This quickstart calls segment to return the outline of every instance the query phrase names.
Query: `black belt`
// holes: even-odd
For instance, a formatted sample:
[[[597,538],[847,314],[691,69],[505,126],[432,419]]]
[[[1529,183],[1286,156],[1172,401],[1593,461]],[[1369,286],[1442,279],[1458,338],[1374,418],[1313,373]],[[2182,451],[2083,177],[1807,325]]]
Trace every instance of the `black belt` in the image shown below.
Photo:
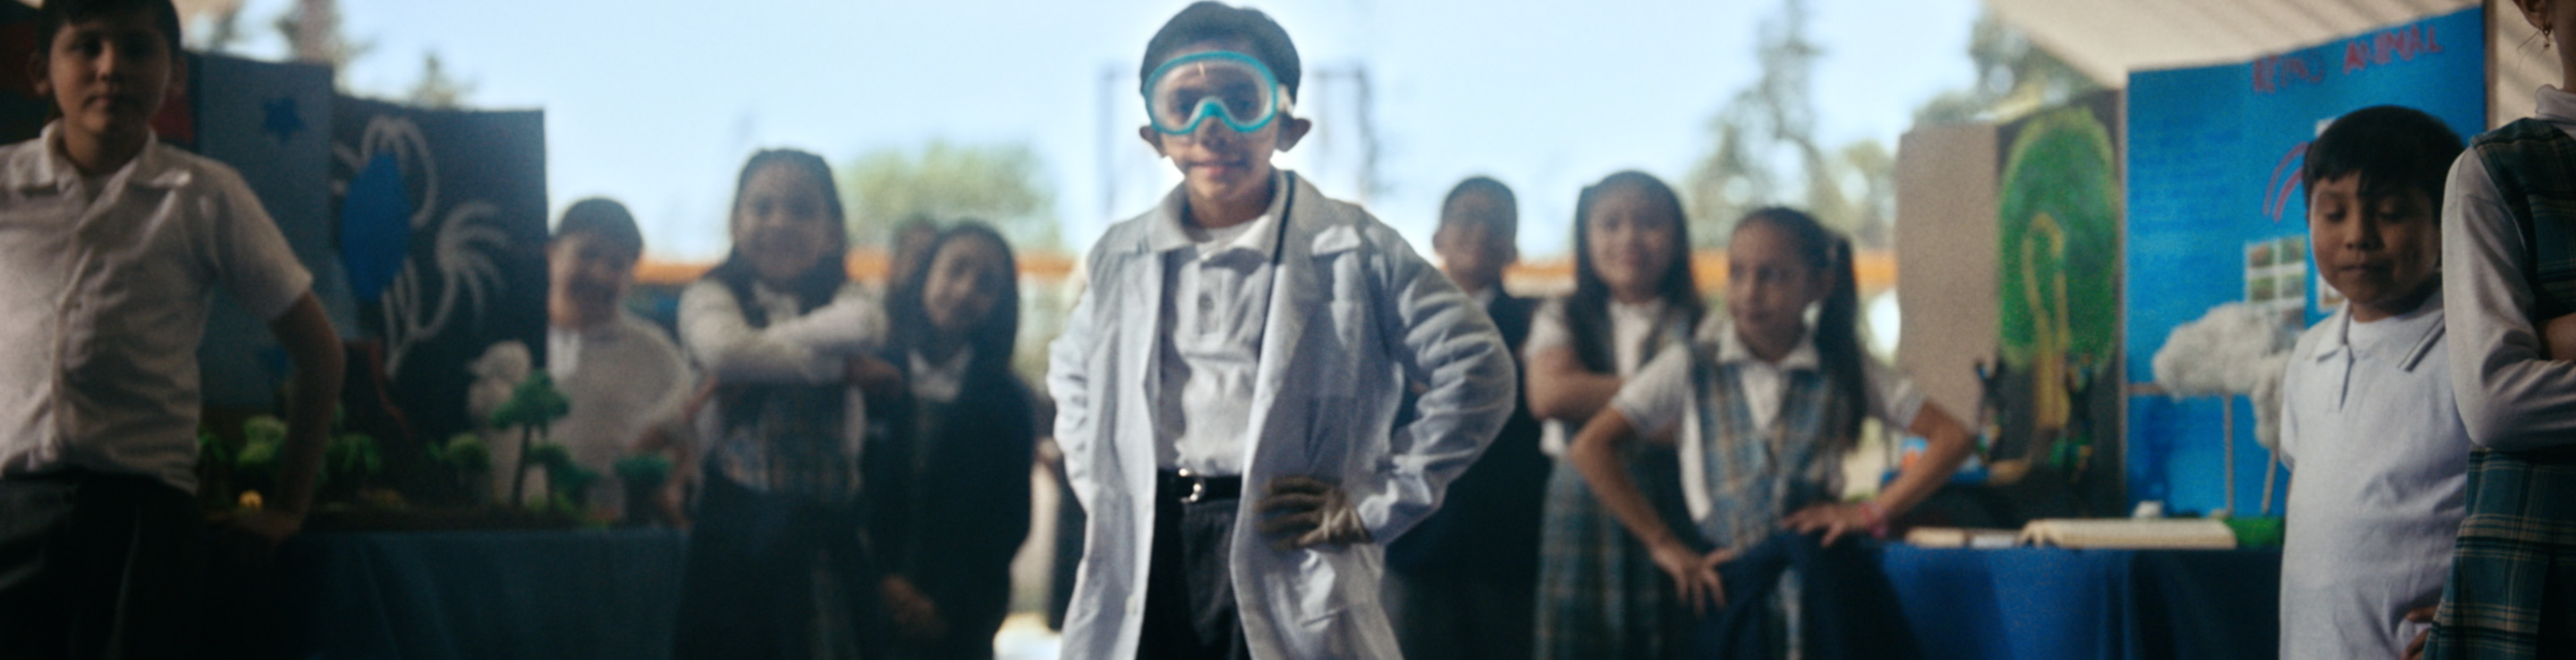
[[[1236,499],[1241,496],[1242,480],[1241,476],[1209,476],[1197,474],[1187,469],[1158,472],[1158,491],[1165,497],[1174,498],[1183,503],[1193,503],[1205,500],[1222,499]]]

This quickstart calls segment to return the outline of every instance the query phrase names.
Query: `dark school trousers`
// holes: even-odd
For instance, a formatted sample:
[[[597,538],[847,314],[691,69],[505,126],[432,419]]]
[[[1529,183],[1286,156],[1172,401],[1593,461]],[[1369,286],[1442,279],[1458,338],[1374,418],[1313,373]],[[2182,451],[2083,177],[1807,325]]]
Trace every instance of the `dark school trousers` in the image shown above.
[[[206,520],[192,495],[151,477],[77,470],[35,477],[0,479],[0,655],[23,660],[152,658],[197,658],[206,560]]]
[[[877,656],[885,636],[879,605],[879,578],[860,540],[861,516],[855,506],[826,504],[804,496],[751,490],[710,469],[691,532],[671,656],[677,660],[843,657],[854,651],[864,658]],[[830,584],[817,583],[817,567],[829,568]],[[837,612],[817,606],[827,599],[842,604]]]
[[[1191,489],[1169,473],[1158,479],[1157,501],[1145,606],[1142,617],[1137,660],[1247,660],[1251,658],[1230,579],[1231,534],[1237,519],[1238,493],[1218,492],[1191,500]]]
[[[1920,655],[1891,584],[1879,566],[1876,545],[1866,539],[1846,536],[1830,547],[1822,546],[1819,535],[1781,531],[1747,549],[1719,570],[1728,606],[1699,620],[1690,658],[1768,658],[1788,640],[1773,640],[1776,628],[1768,601],[1779,589],[1786,571],[1795,567],[1800,589],[1800,609],[1805,657],[1817,660],[1915,660]]]
[[[1494,576],[1460,574],[1433,570],[1388,570],[1385,591],[1388,610],[1406,660],[1527,660],[1533,656],[1536,604],[1536,576],[1521,574],[1519,579],[1498,579]]]

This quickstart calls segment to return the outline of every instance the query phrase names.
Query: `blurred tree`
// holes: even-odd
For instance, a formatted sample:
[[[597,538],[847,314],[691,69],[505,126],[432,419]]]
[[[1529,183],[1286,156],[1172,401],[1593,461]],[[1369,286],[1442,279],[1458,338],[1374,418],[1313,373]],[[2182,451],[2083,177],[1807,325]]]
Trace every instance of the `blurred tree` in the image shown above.
[[[453,77],[447,73],[436,51],[424,52],[421,77],[408,92],[405,100],[408,104],[420,107],[436,109],[454,109],[462,106],[477,86],[474,82]]]
[[[343,31],[336,0],[297,0],[295,5],[275,19],[274,26],[286,40],[292,60],[333,66],[336,87],[347,90],[345,78],[341,75],[351,63],[367,54],[373,47],[372,43],[347,39]]]
[[[859,245],[885,245],[892,228],[914,217],[927,217],[942,225],[966,218],[981,219],[994,225],[1020,251],[1061,249],[1053,193],[1042,179],[1042,162],[1026,144],[979,146],[933,140],[916,151],[894,148],[882,149],[863,154],[842,169],[840,186],[843,197],[850,203],[849,219],[852,238]]]
[[[1811,81],[1815,61],[1823,52],[1807,35],[1809,13],[1805,0],[1782,0],[1780,14],[1760,24],[1755,51],[1762,73],[1753,83],[1738,92],[1708,121],[1714,144],[1683,183],[1695,248],[1712,248],[1724,245],[1736,221],[1745,213],[1760,207],[1784,204],[1803,208],[1829,226],[1848,232],[1861,247],[1883,247],[1891,235],[1894,196],[1892,151],[1872,138],[1828,150],[1815,136]]]
[[[228,53],[239,46],[243,36],[240,30],[241,5],[236,4],[216,11],[211,15],[209,26],[204,30],[186,30],[184,35],[195,43],[185,44],[192,49],[205,52]]]
[[[2030,41],[1990,11],[1982,13],[1973,26],[1968,53],[1976,68],[1977,80],[1971,87],[1944,92],[1917,108],[1914,118],[1918,124],[1946,124],[1976,121],[2007,121],[2039,109],[2054,106],[2102,88],[2100,84]]]

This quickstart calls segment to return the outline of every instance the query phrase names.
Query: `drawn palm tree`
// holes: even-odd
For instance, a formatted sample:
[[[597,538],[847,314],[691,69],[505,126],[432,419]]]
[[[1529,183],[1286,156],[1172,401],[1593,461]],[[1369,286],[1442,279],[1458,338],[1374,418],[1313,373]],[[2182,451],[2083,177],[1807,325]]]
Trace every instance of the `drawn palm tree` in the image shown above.
[[[437,162],[418,124],[407,117],[383,114],[370,120],[355,149],[335,146],[335,156],[353,172],[364,173],[380,156],[389,158],[406,181],[418,181],[409,221],[412,237],[429,236],[435,241],[428,264],[407,258],[398,276],[387,286],[380,305],[386,349],[385,369],[388,376],[397,376],[411,347],[438,336],[459,320],[459,307],[466,308],[467,318],[479,317],[489,295],[501,284],[501,274],[492,254],[507,247],[508,235],[489,221],[499,207],[484,200],[467,200],[442,209]],[[333,182],[338,193],[347,194],[348,181]]]

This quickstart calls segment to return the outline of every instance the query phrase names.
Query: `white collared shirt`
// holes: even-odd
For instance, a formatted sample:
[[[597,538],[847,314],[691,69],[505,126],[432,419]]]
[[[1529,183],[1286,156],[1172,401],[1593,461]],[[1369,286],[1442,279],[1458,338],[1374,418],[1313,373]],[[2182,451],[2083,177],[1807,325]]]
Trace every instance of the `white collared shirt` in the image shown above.
[[[1241,475],[1245,467],[1257,368],[1270,299],[1281,218],[1290,190],[1284,171],[1274,172],[1274,194],[1266,212],[1249,221],[1215,231],[1183,226],[1186,209],[1171,209],[1152,227],[1148,246],[1162,257],[1164,289],[1156,355],[1159,385],[1154,395],[1158,467],[1209,475]],[[1182,196],[1173,196],[1166,204],[1186,204]]]
[[[564,444],[579,465],[605,476],[615,476],[614,463],[630,452],[647,430],[660,426],[667,432],[680,432],[682,410],[695,382],[679,349],[660,327],[622,311],[614,319],[585,328],[571,329],[549,326],[546,370],[571,404],[567,415],[549,428],[549,439]],[[592,485],[589,501],[611,511],[622,511],[623,489],[612,479],[600,479]],[[494,445],[495,465],[516,465],[516,443]],[[496,493],[506,493],[512,476],[495,471]]]
[[[1622,414],[1640,435],[1654,435],[1681,424],[1680,458],[1686,503],[1695,519],[1707,516],[1711,508],[1699,424],[1692,413],[1699,394],[1691,384],[1691,351],[1665,351],[1629,380],[1608,405]],[[1819,356],[1811,332],[1776,363],[1759,359],[1728,323],[1706,329],[1715,339],[1713,347],[1718,364],[1737,364],[1737,388],[1759,431],[1769,431],[1781,407],[1790,372],[1820,370]],[[1864,388],[1869,398],[1865,411],[1896,432],[1909,428],[1927,400],[1907,376],[1866,355],[1861,359]]]
[[[955,401],[962,392],[967,370],[974,356],[973,347],[960,347],[945,361],[933,362],[917,351],[907,353],[909,390],[915,398],[925,402],[946,403]]]
[[[2541,340],[2531,319],[2533,299],[2524,278],[2530,263],[2523,238],[2478,150],[2461,152],[2449,173],[2441,212],[2443,291],[2447,301],[2447,349],[2462,359],[2449,361],[2457,399],[2473,441],[2501,450],[2540,449],[2576,441],[2576,362],[2543,358]],[[2537,91],[2536,117],[2576,137],[2576,95],[2550,86]]]
[[[257,319],[274,320],[308,291],[312,280],[256,197],[233,168],[150,140],[134,160],[92,187],[54,147],[58,122],[33,141],[0,147],[0,346],[0,449],[0,478],[76,468],[150,475],[183,490],[195,491],[196,429],[201,399],[197,353],[214,292],[220,287]]]
[[[2459,524],[2464,517],[2467,459],[2472,447],[2453,399],[2445,337],[2444,297],[2437,293],[2412,312],[2368,323],[2352,322],[2348,307],[2303,333],[2291,354],[2282,385],[2281,461],[2293,469],[2288,498],[2281,594],[2281,656],[2288,659],[2382,657],[2398,655],[2421,627],[2403,622],[2406,610],[2436,604],[2448,576]]]
[[[1660,298],[1642,303],[1627,303],[1611,300],[1607,305],[1615,375],[1624,379],[1633,375],[1666,346],[1683,344],[1689,340],[1682,329],[1675,326],[1681,319],[1666,319],[1667,306]],[[1564,298],[1557,298],[1544,303],[1534,316],[1522,353],[1524,364],[1532,362],[1538,354],[1547,350],[1572,349],[1574,341]],[[1541,450],[1549,457],[1562,457],[1576,430],[1562,420],[1549,419],[1542,421]],[[1657,332],[1666,333],[1664,337],[1655,338]]]

